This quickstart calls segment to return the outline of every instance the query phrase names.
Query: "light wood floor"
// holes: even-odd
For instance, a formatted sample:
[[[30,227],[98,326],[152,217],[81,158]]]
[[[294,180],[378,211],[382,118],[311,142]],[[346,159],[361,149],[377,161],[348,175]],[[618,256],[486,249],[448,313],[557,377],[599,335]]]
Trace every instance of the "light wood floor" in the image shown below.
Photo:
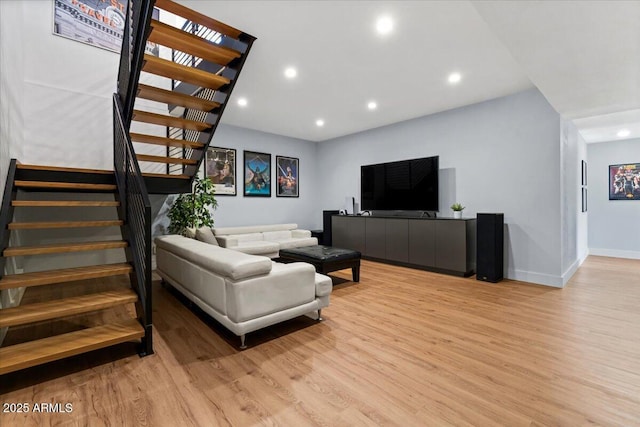
[[[415,426],[472,425],[477,426],[640,426],[640,261],[590,257],[563,290],[509,281],[492,284],[364,261],[359,285],[351,283],[349,271],[337,272],[330,307],[322,311],[326,321],[319,323],[304,317],[248,335],[249,350],[239,352],[237,338],[203,315],[190,310],[169,291],[155,284],[154,303],[155,355],[140,359],[129,344],[0,377],[0,403],[49,402],[74,405],[72,414],[0,414],[0,426],[86,425],[179,426],[321,425],[334,426],[386,425]]]

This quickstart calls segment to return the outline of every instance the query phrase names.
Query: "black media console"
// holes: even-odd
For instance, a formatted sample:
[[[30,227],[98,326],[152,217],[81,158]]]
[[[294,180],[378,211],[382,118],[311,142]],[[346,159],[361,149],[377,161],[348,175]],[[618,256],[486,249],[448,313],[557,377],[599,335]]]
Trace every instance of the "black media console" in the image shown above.
[[[369,216],[336,215],[332,216],[332,245],[341,248],[347,248],[361,252],[363,258],[465,277],[474,274],[476,258],[476,219],[428,218],[415,218],[384,216]]]

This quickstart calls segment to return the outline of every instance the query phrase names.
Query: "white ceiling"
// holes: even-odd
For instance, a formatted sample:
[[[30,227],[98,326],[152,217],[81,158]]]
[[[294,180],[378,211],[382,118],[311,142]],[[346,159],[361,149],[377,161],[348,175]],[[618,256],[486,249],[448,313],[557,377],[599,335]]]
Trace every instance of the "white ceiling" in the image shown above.
[[[637,115],[618,113],[640,108],[640,1],[557,1],[553,2],[507,1],[476,2],[457,1],[180,1],[185,5],[258,37],[234,91],[233,98],[247,97],[248,106],[243,108],[232,102],[225,111],[223,123],[314,141],[321,141],[505,95],[537,86],[558,112],[571,119],[600,116],[599,121],[575,121],[584,136],[592,127],[610,127],[608,135],[622,125],[633,127],[622,120],[637,120]],[[394,20],[394,31],[384,38],[375,32],[375,19],[386,14]],[[455,71],[462,73],[462,81],[454,87],[447,82],[448,75]],[[298,68],[298,78],[287,80],[283,72],[288,65]],[[369,111],[365,106],[372,99],[378,103],[377,111]],[[315,120],[324,118],[324,128],[316,127]],[[635,128],[629,138],[640,136]]]

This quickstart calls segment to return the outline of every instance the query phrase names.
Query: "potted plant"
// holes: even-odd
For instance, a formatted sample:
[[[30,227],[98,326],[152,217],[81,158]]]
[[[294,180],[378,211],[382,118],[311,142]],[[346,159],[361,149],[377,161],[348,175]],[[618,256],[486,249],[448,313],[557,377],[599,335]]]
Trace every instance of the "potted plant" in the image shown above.
[[[170,221],[169,232],[176,234],[186,235],[189,228],[196,229],[205,226],[212,226],[214,222],[212,216],[212,210],[217,209],[217,202],[215,199],[215,189],[212,181],[208,178],[197,178],[194,182],[192,193],[179,195],[174,202],[168,214]]]
[[[455,203],[451,205],[451,209],[453,210],[454,218],[459,219],[462,217],[462,211],[466,208],[460,204],[460,203],[455,202],[457,203]]]

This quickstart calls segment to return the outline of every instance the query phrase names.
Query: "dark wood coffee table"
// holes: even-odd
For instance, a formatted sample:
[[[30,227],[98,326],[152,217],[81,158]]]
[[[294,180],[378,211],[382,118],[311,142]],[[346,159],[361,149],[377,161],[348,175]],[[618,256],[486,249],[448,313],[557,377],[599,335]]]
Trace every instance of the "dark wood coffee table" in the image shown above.
[[[316,245],[318,246],[311,246],[287,249],[283,249],[279,251],[279,257],[284,262],[306,262],[312,264],[318,273],[326,274],[331,272],[348,268],[352,269],[353,282],[359,282],[361,254],[360,252],[348,249],[337,248],[328,246]]]

